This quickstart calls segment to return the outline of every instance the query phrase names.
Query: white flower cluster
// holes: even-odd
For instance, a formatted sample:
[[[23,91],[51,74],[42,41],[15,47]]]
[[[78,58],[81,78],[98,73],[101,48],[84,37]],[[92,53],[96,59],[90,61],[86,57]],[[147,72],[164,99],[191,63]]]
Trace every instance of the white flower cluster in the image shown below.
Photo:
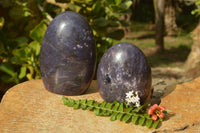
[[[140,105],[140,99],[138,95],[138,94],[137,90],[135,93],[132,89],[132,91],[130,91],[127,93],[126,94],[126,99],[125,99],[127,104],[130,105],[132,104],[136,106],[137,107],[141,106]]]

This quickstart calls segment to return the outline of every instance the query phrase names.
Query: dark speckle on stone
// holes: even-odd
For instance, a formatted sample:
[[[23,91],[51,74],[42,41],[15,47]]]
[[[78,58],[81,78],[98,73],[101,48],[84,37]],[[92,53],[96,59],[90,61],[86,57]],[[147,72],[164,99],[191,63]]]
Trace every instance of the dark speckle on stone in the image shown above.
[[[104,81],[105,85],[109,84],[111,81],[110,76],[109,78],[109,74],[106,74],[105,80]]]

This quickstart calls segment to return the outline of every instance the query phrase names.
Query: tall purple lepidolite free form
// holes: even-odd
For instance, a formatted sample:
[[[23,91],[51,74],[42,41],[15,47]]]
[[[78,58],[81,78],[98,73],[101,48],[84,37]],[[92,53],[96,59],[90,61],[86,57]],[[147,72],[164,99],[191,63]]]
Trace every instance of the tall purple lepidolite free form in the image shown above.
[[[62,13],[55,17],[48,27],[45,33],[42,43],[40,57],[40,67],[42,79],[46,89],[54,93],[65,95],[77,95],[81,94],[86,91],[90,84],[94,74],[96,61],[96,48],[94,39],[93,34],[88,22],[84,17],[77,13],[71,11],[67,11]]]
[[[143,104],[146,100],[150,100],[152,91],[151,90],[152,77],[151,74],[151,69],[147,61],[145,56],[141,50],[139,48],[132,44],[128,43],[118,43],[107,50],[107,51],[103,56],[98,66],[97,75],[97,86],[99,90],[100,94],[105,101],[110,102],[116,101],[121,102],[125,102],[129,103],[133,101],[137,101],[136,105],[137,107],[138,105],[137,104]],[[138,94],[139,98],[136,96]],[[135,97],[131,96],[135,95]]]

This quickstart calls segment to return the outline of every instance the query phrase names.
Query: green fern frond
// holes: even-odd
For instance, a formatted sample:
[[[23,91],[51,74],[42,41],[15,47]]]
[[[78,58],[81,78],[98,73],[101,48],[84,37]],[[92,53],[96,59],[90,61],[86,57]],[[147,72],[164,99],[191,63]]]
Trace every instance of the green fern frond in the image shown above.
[[[145,113],[147,112],[146,110],[147,104],[145,104],[137,108],[138,107],[130,107],[125,103],[120,103],[116,102],[116,101],[112,103],[108,103],[105,101],[101,103],[97,102],[93,100],[82,99],[80,100],[67,99],[67,98],[63,96],[62,99],[63,103],[69,107],[73,107],[75,109],[79,109],[86,110],[94,111],[94,114],[98,116],[110,116],[110,121],[120,120],[121,121],[126,122],[124,123],[131,122],[135,124],[138,124],[142,126],[144,125],[148,128],[154,127],[152,128],[157,128],[162,119],[159,119],[155,121],[152,120],[149,114]]]

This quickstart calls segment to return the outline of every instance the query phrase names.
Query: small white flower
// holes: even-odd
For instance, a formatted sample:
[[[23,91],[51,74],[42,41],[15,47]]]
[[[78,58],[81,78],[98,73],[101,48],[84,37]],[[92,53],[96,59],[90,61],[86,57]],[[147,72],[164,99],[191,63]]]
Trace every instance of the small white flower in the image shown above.
[[[135,101],[139,101],[140,99],[138,95],[137,95],[134,97]]]
[[[141,106],[140,105],[140,99],[138,95],[138,92],[134,92],[133,89],[131,92],[130,90],[127,94],[126,92],[126,99],[125,100],[128,105],[131,105],[132,104],[136,106],[137,107]]]
[[[136,102],[135,105],[137,107],[141,106],[140,105],[140,102]]]
[[[130,98],[126,98],[125,100],[126,100],[127,105],[130,105],[132,102]]]
[[[126,93],[126,97],[128,98],[132,98],[133,94],[133,91],[128,91],[130,92]]]

